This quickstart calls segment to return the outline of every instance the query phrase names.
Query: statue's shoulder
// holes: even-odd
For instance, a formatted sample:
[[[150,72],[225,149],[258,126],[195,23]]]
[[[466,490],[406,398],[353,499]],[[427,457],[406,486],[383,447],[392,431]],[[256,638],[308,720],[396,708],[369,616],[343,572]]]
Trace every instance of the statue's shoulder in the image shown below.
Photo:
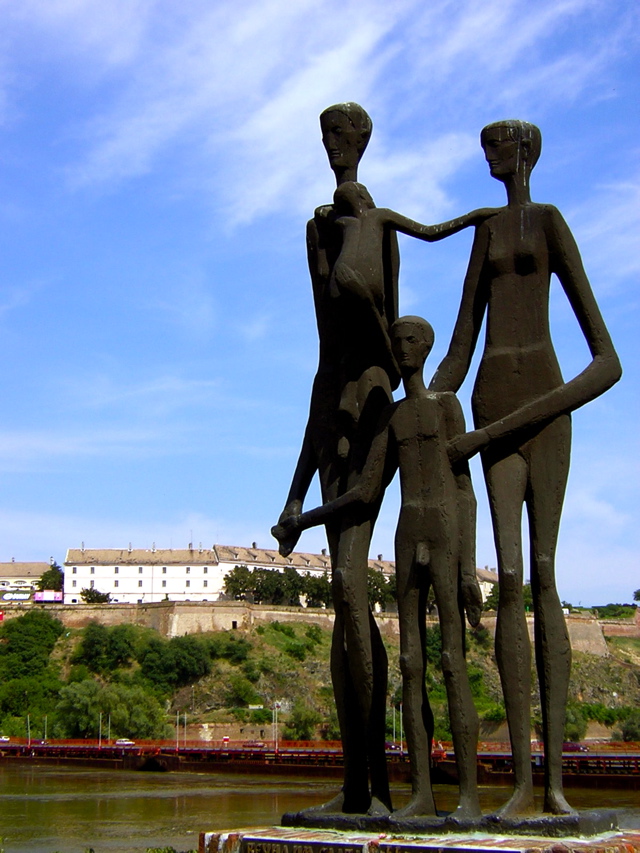
[[[562,216],[558,208],[551,204],[536,203],[532,203],[531,207],[535,212],[539,216],[546,220],[552,221],[557,220],[562,220]]]

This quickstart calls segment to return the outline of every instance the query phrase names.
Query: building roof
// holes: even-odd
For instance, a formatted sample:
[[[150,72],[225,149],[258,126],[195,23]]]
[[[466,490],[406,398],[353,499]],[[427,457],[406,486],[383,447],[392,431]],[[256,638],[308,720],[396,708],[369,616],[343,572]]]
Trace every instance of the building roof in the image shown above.
[[[255,545],[251,547],[219,545],[214,544],[211,548],[165,549],[68,549],[65,566],[91,565],[95,566],[158,565],[164,566],[177,565],[201,565],[214,566],[221,563],[226,564],[254,566],[271,566],[281,570],[288,566],[292,566],[300,571],[311,570],[330,571],[331,567],[330,556],[326,553],[317,554],[305,552],[293,552],[289,557],[283,558],[277,550],[259,548]],[[376,560],[369,560],[369,568],[391,575],[395,570],[395,561],[382,560],[382,554]],[[498,581],[497,572],[477,568],[478,580],[494,583]],[[23,565],[42,565],[40,564],[19,564]]]
[[[167,549],[68,549],[65,566],[84,565],[216,565],[220,563],[253,566],[272,566],[279,569],[292,566],[301,571],[308,570],[323,570],[330,571],[331,564],[329,555],[324,553],[318,554],[303,552],[293,552],[288,558],[283,558],[277,550],[254,547],[249,548],[238,546],[214,545],[210,548]],[[382,571],[387,574],[392,573],[396,567],[394,562],[377,559],[368,561],[370,568]]]
[[[0,562],[0,577],[5,578],[32,578],[36,580],[40,578],[42,574],[50,569],[51,565],[47,562]]]
[[[492,571],[487,569],[483,569],[477,568],[476,573],[477,577],[480,582],[498,583],[498,575],[496,571]]]

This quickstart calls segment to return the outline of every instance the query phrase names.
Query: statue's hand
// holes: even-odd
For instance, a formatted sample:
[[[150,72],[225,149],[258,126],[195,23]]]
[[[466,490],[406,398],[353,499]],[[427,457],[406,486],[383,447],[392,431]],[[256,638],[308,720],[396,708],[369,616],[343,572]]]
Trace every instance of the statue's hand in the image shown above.
[[[291,517],[300,515],[302,511],[302,500],[296,499],[292,499],[284,508],[278,520],[278,524],[280,524]]]
[[[289,556],[294,549],[302,532],[299,521],[300,517],[299,513],[286,516],[283,513],[277,525],[271,528],[271,532],[274,537],[279,543],[279,553],[284,557]]]
[[[482,595],[477,579],[478,578],[463,576],[461,585],[462,599],[469,624],[473,627],[477,627],[480,623],[483,606]]]
[[[451,464],[453,465],[476,454],[480,450],[489,444],[489,437],[485,429],[479,429],[464,434],[452,440],[447,443],[447,450]]]

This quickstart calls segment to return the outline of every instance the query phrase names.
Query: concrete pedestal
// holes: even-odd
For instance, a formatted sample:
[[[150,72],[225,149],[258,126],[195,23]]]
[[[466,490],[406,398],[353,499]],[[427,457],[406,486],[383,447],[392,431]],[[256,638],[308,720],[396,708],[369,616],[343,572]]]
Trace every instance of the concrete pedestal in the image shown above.
[[[640,832],[610,831],[589,837],[565,836],[561,840],[531,833],[526,835],[511,835],[491,833],[487,831],[435,833],[347,832],[337,830],[274,827],[263,829],[250,829],[227,832],[201,833],[198,853],[424,853],[530,853],[640,853]]]

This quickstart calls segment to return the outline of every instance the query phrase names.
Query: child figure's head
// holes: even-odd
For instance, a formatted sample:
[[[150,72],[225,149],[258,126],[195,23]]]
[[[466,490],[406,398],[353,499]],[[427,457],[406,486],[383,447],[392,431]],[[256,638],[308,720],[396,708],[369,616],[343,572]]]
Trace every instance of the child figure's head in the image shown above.
[[[366,210],[374,208],[375,205],[371,196],[365,186],[357,182],[349,181],[338,186],[334,193],[333,200],[336,211],[340,216],[359,216]]]
[[[426,320],[418,316],[407,315],[399,318],[392,325],[390,333],[392,348],[401,373],[403,377],[423,368],[426,359],[432,349],[435,337],[433,329]]]

